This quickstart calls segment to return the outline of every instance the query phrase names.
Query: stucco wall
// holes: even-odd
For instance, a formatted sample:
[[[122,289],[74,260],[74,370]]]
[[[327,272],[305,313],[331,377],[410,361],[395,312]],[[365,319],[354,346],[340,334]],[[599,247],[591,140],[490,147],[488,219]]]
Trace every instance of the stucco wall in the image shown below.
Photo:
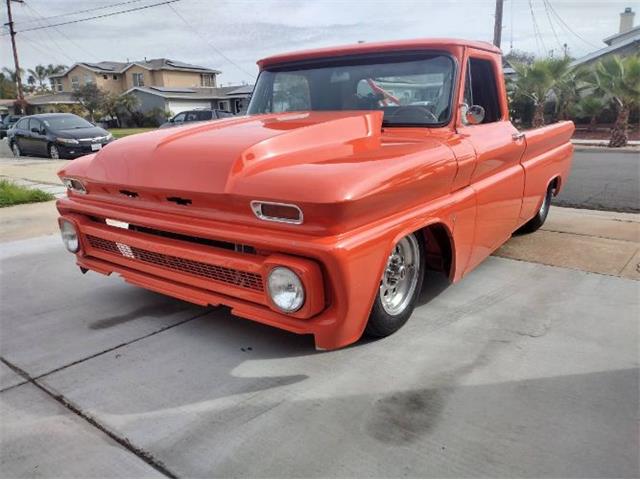
[[[201,80],[199,72],[198,73],[164,70],[157,73],[158,86],[173,87],[201,87]]]

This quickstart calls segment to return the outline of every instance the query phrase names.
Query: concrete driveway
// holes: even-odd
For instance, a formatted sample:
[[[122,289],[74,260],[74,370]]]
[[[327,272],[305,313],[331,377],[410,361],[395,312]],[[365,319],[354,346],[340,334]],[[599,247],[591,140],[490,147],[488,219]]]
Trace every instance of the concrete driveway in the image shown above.
[[[502,258],[492,257],[455,287],[436,276],[429,277],[420,306],[406,326],[393,337],[331,352],[315,352],[311,338],[290,334],[229,315],[224,309],[203,309],[127,285],[120,280],[92,273],[82,276],[55,236],[2,243],[1,260],[0,470],[3,476],[93,477],[637,477],[640,473],[638,461],[638,355],[639,283],[634,280]]]

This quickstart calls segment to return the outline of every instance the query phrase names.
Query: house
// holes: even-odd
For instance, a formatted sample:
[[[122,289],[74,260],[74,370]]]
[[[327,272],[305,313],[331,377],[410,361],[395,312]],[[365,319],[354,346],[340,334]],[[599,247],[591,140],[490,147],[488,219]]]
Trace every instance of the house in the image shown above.
[[[593,64],[610,55],[614,55],[626,56],[636,54],[640,51],[640,26],[634,27],[634,21],[635,13],[631,7],[627,7],[620,15],[620,23],[619,32],[602,40],[607,46],[586,55],[572,62],[571,67]]]
[[[171,88],[176,87],[217,87],[217,76],[221,71],[164,58],[155,59],[124,63],[108,61],[93,63],[82,62],[76,63],[64,72],[50,77],[51,86],[54,93],[72,92],[81,86],[88,84],[95,84],[102,90],[117,94],[121,94],[135,87],[154,86]]]
[[[169,112],[173,115],[186,110],[201,108],[221,109],[236,114],[246,109],[247,103],[253,89],[253,85],[243,85],[212,88],[206,87],[198,87],[186,88],[180,87],[144,86],[134,87],[126,92],[131,94],[138,98],[140,104],[139,111],[146,112],[156,109]]]
[[[49,113],[55,113],[60,111],[60,106],[63,105],[67,106],[80,105],[80,102],[73,98],[73,93],[62,92],[61,93],[53,94],[39,95],[25,98],[28,105],[27,110],[28,114]]]

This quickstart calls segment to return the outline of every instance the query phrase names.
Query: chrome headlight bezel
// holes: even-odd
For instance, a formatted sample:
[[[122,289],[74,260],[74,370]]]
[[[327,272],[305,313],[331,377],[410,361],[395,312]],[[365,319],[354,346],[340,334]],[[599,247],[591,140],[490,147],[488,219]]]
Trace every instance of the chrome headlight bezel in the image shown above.
[[[75,254],[79,251],[80,245],[78,233],[75,224],[72,222],[63,218],[60,220],[59,225],[61,235],[63,243],[66,249],[70,252]]]
[[[305,303],[306,295],[304,285],[300,277],[296,272],[289,268],[284,266],[276,266],[271,269],[267,275],[267,293],[272,304],[280,311],[287,314],[291,314],[296,312],[302,308]]]

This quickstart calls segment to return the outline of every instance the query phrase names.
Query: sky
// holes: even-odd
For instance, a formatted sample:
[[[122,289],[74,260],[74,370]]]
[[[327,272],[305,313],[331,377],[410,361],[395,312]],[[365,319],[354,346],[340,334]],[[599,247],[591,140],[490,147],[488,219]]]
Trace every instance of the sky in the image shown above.
[[[28,69],[38,64],[136,60],[164,57],[222,70],[219,85],[253,83],[258,72],[255,62],[260,58],[288,51],[353,43],[427,37],[456,37],[492,42],[495,0],[181,0],[174,3],[109,17],[19,33],[16,37],[21,66]],[[601,40],[619,31],[619,13],[629,6],[640,13],[640,0],[504,0],[502,51],[507,53],[511,48],[543,55],[552,51],[558,56],[565,42],[572,57],[579,57],[604,46]],[[23,4],[11,3],[16,31],[54,23],[61,23],[156,3],[164,0],[127,0],[127,4],[113,6],[126,0],[24,0]],[[6,27],[0,29],[0,67],[13,68],[13,59]],[[2,0],[0,18],[2,24],[7,22],[7,9]],[[107,7],[84,14],[77,11]],[[638,12],[635,25],[640,21]]]

